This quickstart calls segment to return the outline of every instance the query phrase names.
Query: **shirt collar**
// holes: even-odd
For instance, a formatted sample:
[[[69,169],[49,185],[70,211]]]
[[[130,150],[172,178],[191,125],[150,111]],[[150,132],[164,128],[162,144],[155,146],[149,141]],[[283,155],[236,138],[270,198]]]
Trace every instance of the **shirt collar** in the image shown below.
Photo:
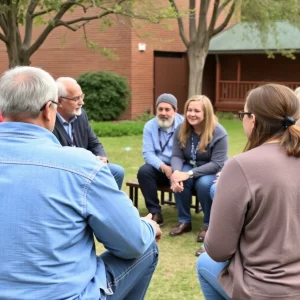
[[[59,120],[63,125],[66,124],[67,124],[67,125],[72,123],[73,122],[77,119],[77,116],[74,116],[68,123],[57,111],[57,116]]]

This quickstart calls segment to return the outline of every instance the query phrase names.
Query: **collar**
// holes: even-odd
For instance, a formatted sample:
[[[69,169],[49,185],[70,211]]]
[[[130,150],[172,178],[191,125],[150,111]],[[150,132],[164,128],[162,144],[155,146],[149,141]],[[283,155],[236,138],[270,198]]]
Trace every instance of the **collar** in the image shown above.
[[[55,144],[60,144],[59,142],[52,132],[45,128],[34,124],[21,122],[2,122],[0,125],[0,138],[1,140],[1,136],[13,135],[16,137],[24,137],[25,139],[40,138],[44,138],[52,140],[52,142],[57,143]]]
[[[60,122],[64,125],[68,125],[75,121],[77,118],[77,116],[72,117],[70,121],[68,123],[57,111],[57,116]]]

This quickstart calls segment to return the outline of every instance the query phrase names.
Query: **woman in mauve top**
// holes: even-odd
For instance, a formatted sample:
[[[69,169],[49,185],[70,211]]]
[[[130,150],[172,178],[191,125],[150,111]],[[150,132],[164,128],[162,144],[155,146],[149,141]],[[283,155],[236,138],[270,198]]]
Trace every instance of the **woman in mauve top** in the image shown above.
[[[217,187],[212,207],[210,225],[204,242],[207,253],[202,253],[197,262],[197,271],[202,290],[207,300],[232,299],[249,300],[291,300],[300,299],[300,178],[299,174],[300,166],[300,128],[293,124],[299,119],[299,101],[293,91],[287,87],[275,84],[267,84],[253,90],[248,94],[243,112],[239,112],[248,141],[245,152],[228,160],[223,169]]]
[[[195,191],[200,202],[204,213],[203,225],[197,237],[197,242],[203,242],[209,223],[212,200],[210,196],[210,188],[216,178],[216,174],[221,170],[227,158],[228,145],[227,132],[217,121],[211,102],[206,96],[200,95],[196,95],[187,100],[184,110],[184,122],[176,128],[174,136],[171,163],[173,172],[170,179],[172,183],[171,187],[174,192],[178,214],[178,224],[170,231],[169,235],[173,237],[188,232],[192,230],[190,207],[190,201],[193,190]]]
[[[0,124],[3,120],[2,115],[0,111]]]

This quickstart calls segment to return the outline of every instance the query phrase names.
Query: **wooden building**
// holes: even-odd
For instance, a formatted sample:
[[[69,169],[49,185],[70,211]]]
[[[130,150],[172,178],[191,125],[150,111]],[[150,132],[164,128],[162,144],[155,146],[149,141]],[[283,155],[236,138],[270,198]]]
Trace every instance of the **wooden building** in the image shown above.
[[[211,40],[209,51],[209,55],[205,72],[209,74],[215,74],[215,86],[203,85],[203,93],[210,94],[211,99],[215,99],[214,104],[217,110],[222,111],[237,111],[243,109],[246,94],[251,89],[259,85],[270,82],[280,83],[288,86],[294,90],[296,87],[300,86],[300,33],[299,29],[285,22],[278,22],[272,32],[269,32],[262,42],[258,30],[252,28],[247,24],[240,23],[233,26],[222,32]],[[278,49],[294,50],[294,59],[283,56]],[[274,53],[275,58],[268,58],[265,48]]]

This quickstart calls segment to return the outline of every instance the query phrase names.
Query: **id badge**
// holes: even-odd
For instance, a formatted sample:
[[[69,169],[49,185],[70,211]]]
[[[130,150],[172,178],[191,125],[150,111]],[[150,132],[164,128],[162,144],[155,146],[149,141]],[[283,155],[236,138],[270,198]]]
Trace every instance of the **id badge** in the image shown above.
[[[196,161],[192,160],[190,160],[190,164],[193,166],[197,165],[196,164]]]

